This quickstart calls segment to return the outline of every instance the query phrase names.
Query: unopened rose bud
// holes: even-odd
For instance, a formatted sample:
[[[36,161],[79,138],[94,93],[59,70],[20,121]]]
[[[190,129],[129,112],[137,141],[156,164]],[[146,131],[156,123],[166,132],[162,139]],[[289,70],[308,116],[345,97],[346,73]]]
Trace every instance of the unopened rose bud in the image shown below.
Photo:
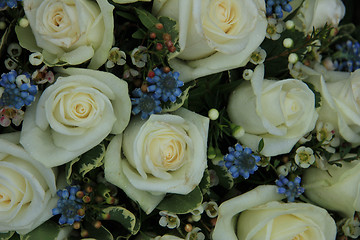
[[[156,33],[152,32],[153,33],[149,33],[151,34],[149,35],[151,39],[155,39],[156,37]]]
[[[170,41],[171,39],[171,35],[167,33],[164,33],[163,36],[164,41]]]
[[[161,51],[163,49],[163,45],[161,43],[157,43],[156,46],[156,50]]]
[[[163,28],[163,24],[162,23],[159,23],[155,24],[155,26],[158,30],[162,30]]]
[[[218,119],[219,115],[219,113],[217,109],[213,108],[209,110],[208,115],[209,118],[214,121]]]
[[[29,26],[29,22],[28,19],[24,18],[21,18],[19,21],[19,25],[23,28],[25,28]]]

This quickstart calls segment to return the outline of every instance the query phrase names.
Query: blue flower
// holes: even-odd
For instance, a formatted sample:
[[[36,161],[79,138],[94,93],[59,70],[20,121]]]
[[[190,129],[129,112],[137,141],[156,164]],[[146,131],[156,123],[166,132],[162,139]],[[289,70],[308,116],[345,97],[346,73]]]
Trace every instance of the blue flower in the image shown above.
[[[278,193],[280,194],[284,194],[286,195],[289,202],[294,202],[295,198],[299,197],[304,191],[304,188],[300,186],[301,178],[299,177],[297,177],[293,180],[295,181],[290,181],[285,177],[281,175],[279,176],[279,180],[276,180],[275,182],[278,187]]]
[[[288,3],[292,1],[293,0],[265,0],[266,4],[266,12],[267,16],[271,16],[271,15],[275,14],[277,18],[282,18],[283,16],[283,11],[287,12],[291,12],[292,10],[292,6]]]
[[[220,167],[221,166],[225,166],[229,171],[233,177],[233,178],[237,178],[241,175],[242,176],[246,179],[248,179],[250,174],[253,174],[258,168],[259,167],[255,164],[260,161],[260,157],[253,154],[251,149],[246,147],[247,148],[243,148],[240,144],[236,143],[235,148],[229,147],[229,153],[224,156],[224,160],[219,162]]]
[[[6,6],[6,5],[10,8],[16,8],[17,6],[17,2],[22,0],[0,0],[0,8],[5,8]]]
[[[141,112],[141,119],[146,119],[152,114],[156,113],[160,113],[162,109],[160,106],[161,102],[155,97],[153,93],[143,93],[140,88],[136,88],[132,93],[135,98],[131,98],[131,100],[133,107],[132,112],[135,116]]]
[[[334,55],[337,57],[334,62],[334,66],[336,70],[341,71],[346,71],[350,72],[355,71],[355,70],[360,68],[360,45],[357,41],[353,43],[353,42],[349,40],[344,43],[336,45],[336,49],[339,51]]]
[[[69,186],[65,188],[67,189],[59,190],[58,189],[57,194],[60,198],[57,203],[57,207],[52,209],[52,214],[55,215],[61,214],[61,217],[59,219],[59,223],[60,225],[64,224],[68,224],[71,225],[75,222],[79,222],[84,216],[85,215],[80,216],[79,214],[78,216],[78,210],[82,208],[82,199],[77,197],[76,194],[80,189],[80,187],[76,186]]]
[[[31,104],[35,99],[38,89],[36,85],[32,85],[30,81],[30,75],[27,73],[21,75],[17,75],[16,71],[13,70],[6,74],[5,73],[1,75],[0,86],[5,90],[1,96],[0,101],[0,107],[8,106],[6,107],[13,107],[20,110],[23,106],[27,106]]]
[[[180,96],[182,92],[179,87],[181,87],[185,84],[182,81],[178,80],[179,74],[178,72],[170,72],[166,73],[161,70],[157,68],[154,69],[155,76],[151,78],[150,76],[146,78],[147,82],[152,84],[148,86],[148,92],[154,92],[154,97],[158,99],[160,99],[164,102],[167,102],[169,100],[172,102],[176,102],[176,98]]]

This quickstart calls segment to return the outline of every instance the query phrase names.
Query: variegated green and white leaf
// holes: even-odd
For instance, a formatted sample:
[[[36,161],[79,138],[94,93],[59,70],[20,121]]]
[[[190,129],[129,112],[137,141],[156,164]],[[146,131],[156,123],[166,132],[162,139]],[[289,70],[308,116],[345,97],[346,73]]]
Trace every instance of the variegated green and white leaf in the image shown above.
[[[140,221],[136,218],[134,214],[125,208],[118,206],[113,206],[115,207],[110,207],[103,209],[103,212],[110,215],[109,221],[110,220],[112,220],[118,222],[132,234],[135,235],[140,229]]]

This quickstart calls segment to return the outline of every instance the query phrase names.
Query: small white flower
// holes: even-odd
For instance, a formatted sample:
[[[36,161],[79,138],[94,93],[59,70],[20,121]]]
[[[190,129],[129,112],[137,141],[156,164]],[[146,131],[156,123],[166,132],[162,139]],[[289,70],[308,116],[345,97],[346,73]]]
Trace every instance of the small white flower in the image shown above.
[[[172,229],[176,228],[180,226],[180,220],[178,216],[176,214],[170,213],[166,211],[160,211],[159,213],[161,217],[159,221],[160,226],[164,227],[168,227],[168,228]]]
[[[36,53],[31,53],[33,54],[29,55],[29,60],[30,64],[34,65],[32,66],[37,66],[43,63],[43,57],[42,53],[38,52],[34,52]]]
[[[282,165],[278,167],[277,166],[276,171],[278,175],[281,175],[285,177],[287,176],[289,172],[289,168],[285,165]]]
[[[316,128],[316,137],[318,141],[323,143],[324,144],[329,144],[332,139],[333,138],[335,133],[335,129],[333,125],[331,123],[327,122],[325,123],[320,121],[320,122],[317,123]]]
[[[281,35],[279,34],[282,33],[284,30],[284,23],[282,20],[278,20],[273,18],[268,18],[268,24],[266,32],[266,38],[274,40],[278,40],[279,39]]]
[[[139,46],[138,48],[133,49],[133,50],[131,54],[132,63],[138,67],[140,68],[144,67],[148,59],[148,56],[146,52],[147,48],[143,46]]]
[[[301,146],[296,151],[295,160],[296,164],[303,168],[307,168],[312,164],[315,162],[315,157],[312,149],[307,147]]]
[[[360,236],[360,223],[358,219],[354,219],[353,217],[347,219],[342,227],[342,229],[344,233],[345,236],[350,237],[356,239]]]
[[[106,67],[109,68],[111,68],[115,66],[115,64],[120,65],[124,65],[126,62],[126,55],[124,51],[119,51],[121,50],[117,47],[114,47],[109,51],[108,60],[106,63]]]
[[[251,79],[253,75],[253,70],[249,69],[245,69],[243,73],[243,76],[244,80],[251,80]]]
[[[193,216],[198,216],[202,214],[204,212],[204,208],[203,205],[201,205],[195,209],[192,211],[191,210],[191,214],[195,215]]]
[[[9,44],[9,45],[7,49],[7,53],[12,57],[19,57],[21,55],[22,51],[22,50],[21,46],[17,43],[13,43]]]
[[[15,80],[17,87],[20,88],[22,84],[27,83],[31,82],[30,81],[30,80],[26,75],[22,74],[20,75],[18,75]]]
[[[10,58],[7,58],[4,62],[6,69],[11,70],[12,70],[16,69],[18,65],[15,61]]]
[[[201,231],[202,230],[198,227],[196,227],[192,229],[192,231],[187,234],[185,240],[203,240],[205,239],[205,235],[199,231]]]
[[[139,75],[139,72],[137,70],[133,69],[130,68],[130,69],[125,70],[123,74],[123,78],[126,79],[128,79],[131,75],[131,77],[135,77]]]
[[[206,213],[208,217],[213,218],[217,217],[218,215],[218,204],[216,202],[212,201],[208,202],[203,203],[203,208],[204,208]]]
[[[256,65],[259,64],[263,63],[265,61],[266,55],[267,55],[265,50],[260,47],[259,47],[251,54],[250,61],[250,62]]]

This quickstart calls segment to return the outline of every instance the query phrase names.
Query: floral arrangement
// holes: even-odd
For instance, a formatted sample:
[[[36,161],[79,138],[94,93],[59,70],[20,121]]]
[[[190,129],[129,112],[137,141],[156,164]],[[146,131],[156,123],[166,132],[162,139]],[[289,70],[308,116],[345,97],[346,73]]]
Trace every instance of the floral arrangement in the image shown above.
[[[0,0],[0,225],[0,238],[5,240],[26,239],[86,239],[203,240],[300,239],[313,240],[358,239],[360,235],[360,22],[358,17],[359,5],[355,0],[111,0]]]

